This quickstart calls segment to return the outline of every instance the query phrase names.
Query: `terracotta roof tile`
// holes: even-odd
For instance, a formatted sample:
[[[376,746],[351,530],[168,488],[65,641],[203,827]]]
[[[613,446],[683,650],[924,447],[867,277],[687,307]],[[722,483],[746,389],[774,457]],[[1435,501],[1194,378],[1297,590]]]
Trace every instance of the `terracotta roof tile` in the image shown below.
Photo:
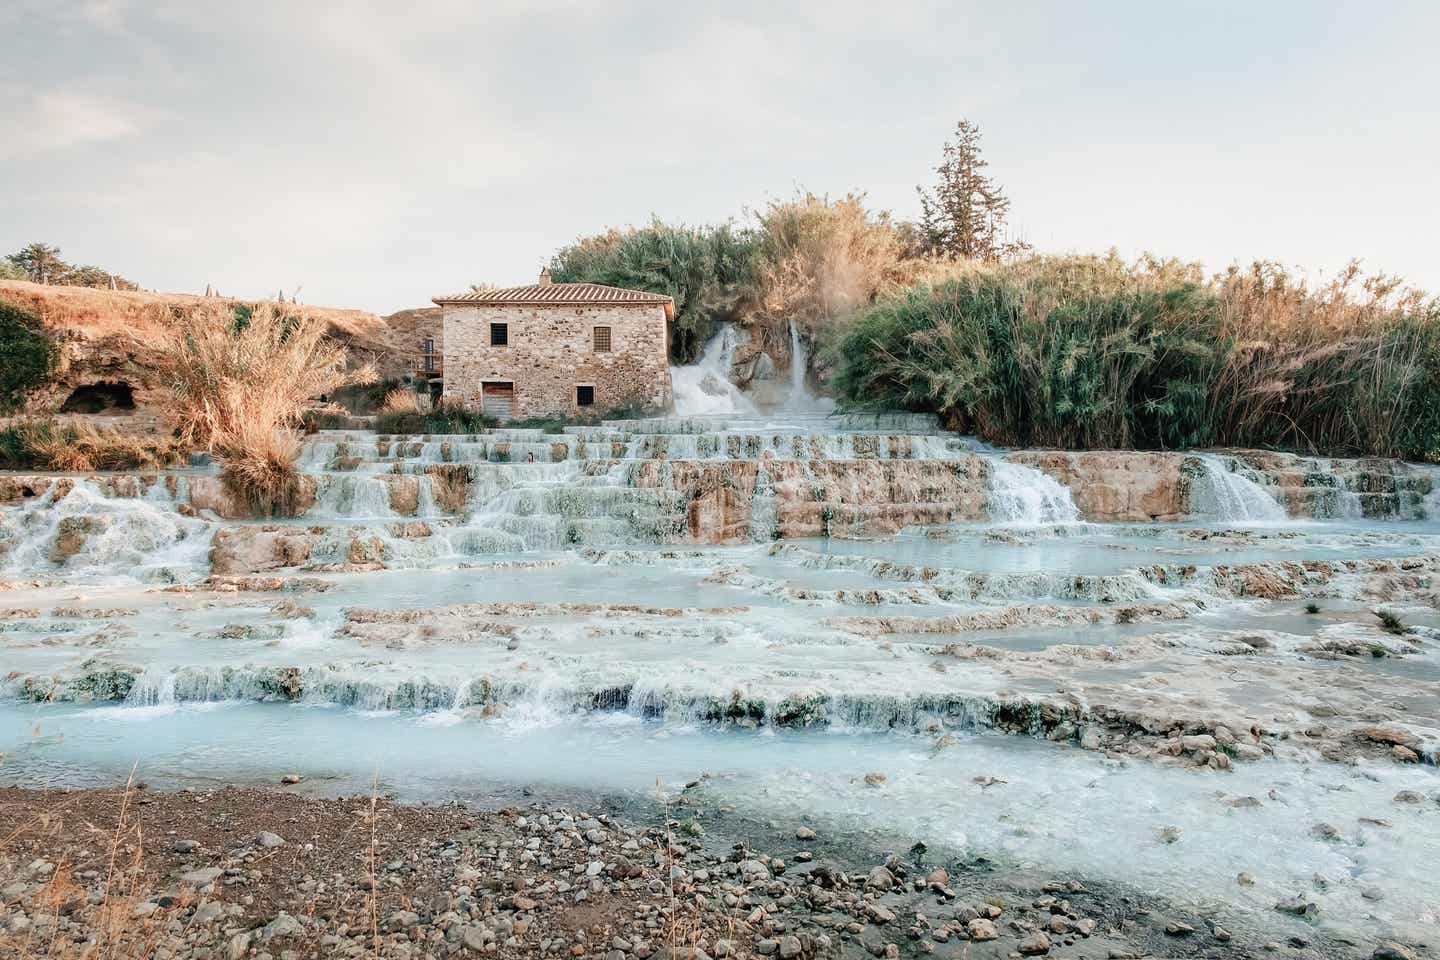
[[[442,305],[451,304],[552,304],[563,305],[598,304],[673,304],[672,298],[665,295],[592,283],[553,283],[504,288],[487,289],[445,296],[434,297],[432,302]]]

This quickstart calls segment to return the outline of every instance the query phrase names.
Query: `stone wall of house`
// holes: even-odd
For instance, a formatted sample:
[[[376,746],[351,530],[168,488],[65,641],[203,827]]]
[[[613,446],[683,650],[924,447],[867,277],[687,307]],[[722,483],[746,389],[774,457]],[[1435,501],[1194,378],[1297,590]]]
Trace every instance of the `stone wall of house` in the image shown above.
[[[482,404],[482,384],[487,381],[511,382],[514,386],[514,417],[597,415],[624,406],[668,408],[672,396],[667,354],[665,309],[659,305],[448,305],[443,308],[444,397],[479,409]],[[594,352],[593,329],[605,325],[611,329],[611,352]],[[490,346],[490,323],[508,324],[508,346]],[[594,386],[594,405],[582,408],[576,404],[576,386]]]

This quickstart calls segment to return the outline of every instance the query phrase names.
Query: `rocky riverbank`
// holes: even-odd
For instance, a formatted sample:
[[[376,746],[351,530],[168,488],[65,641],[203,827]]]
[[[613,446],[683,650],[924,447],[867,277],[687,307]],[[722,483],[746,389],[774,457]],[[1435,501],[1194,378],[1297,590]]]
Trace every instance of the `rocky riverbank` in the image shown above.
[[[405,806],[374,797],[324,798],[304,795],[301,780],[277,790],[227,789],[167,793],[138,789],[63,791],[0,790],[0,956],[211,958],[387,957],[420,958],[499,956],[658,958],[935,956],[960,958],[1319,957],[1370,956],[1398,960],[1429,955],[1413,946],[1344,944],[1300,936],[1245,945],[1215,918],[1179,911],[1140,893],[1027,870],[1004,869],[982,858],[959,862],[928,852],[923,839],[898,854],[855,849],[804,823],[753,825],[738,839],[739,821],[702,827],[684,792],[643,811]]]

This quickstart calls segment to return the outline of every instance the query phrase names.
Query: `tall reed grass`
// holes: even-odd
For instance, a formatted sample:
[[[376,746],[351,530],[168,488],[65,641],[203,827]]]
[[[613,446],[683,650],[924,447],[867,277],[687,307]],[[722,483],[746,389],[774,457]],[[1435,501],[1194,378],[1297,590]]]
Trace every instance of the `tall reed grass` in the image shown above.
[[[0,468],[75,471],[157,469],[182,463],[186,460],[190,447],[182,440],[168,436],[145,436],[104,429],[82,420],[22,419],[0,429]]]
[[[922,283],[863,312],[840,337],[838,387],[849,403],[936,411],[956,426],[998,443],[1083,449],[1113,447],[1169,448],[1220,445],[1277,447],[1314,452],[1433,458],[1440,450],[1440,310],[1435,301],[1386,277],[1363,277],[1356,267],[1316,288],[1269,262],[1206,279],[1196,265],[1148,258],[1129,264],[1112,255],[1105,257],[1036,257],[1009,264],[967,268],[937,283]]]
[[[315,316],[288,312],[267,302],[240,313],[226,304],[204,303],[177,317],[166,327],[161,350],[161,372],[168,382],[175,402],[171,412],[183,437],[211,450],[222,468],[222,480],[262,515],[291,513],[300,496],[300,476],[296,464],[300,444],[296,432],[309,399],[346,386],[375,380],[372,367],[348,368],[346,348],[327,335],[327,322]]]

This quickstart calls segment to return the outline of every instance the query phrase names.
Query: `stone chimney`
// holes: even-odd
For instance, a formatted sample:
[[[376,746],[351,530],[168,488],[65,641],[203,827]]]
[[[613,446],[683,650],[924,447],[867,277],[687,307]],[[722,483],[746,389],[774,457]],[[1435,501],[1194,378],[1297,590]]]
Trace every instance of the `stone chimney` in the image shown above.
[[[538,285],[543,286],[551,285],[553,283],[549,267],[542,269],[538,279]]]

